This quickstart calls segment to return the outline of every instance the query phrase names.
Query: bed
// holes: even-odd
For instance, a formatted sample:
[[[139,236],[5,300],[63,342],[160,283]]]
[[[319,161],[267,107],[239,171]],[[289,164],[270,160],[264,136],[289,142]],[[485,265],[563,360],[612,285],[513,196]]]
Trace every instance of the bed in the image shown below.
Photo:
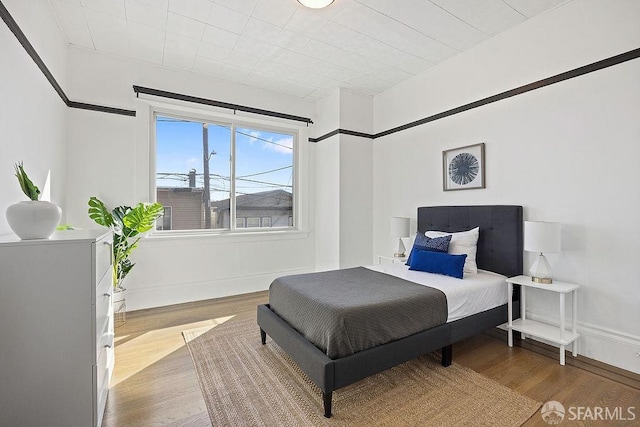
[[[268,303],[257,307],[257,321],[260,328],[262,344],[266,344],[267,335],[284,350],[299,367],[322,391],[325,417],[330,417],[333,391],[427,353],[441,350],[443,367],[452,363],[452,344],[507,322],[507,303],[487,310],[434,326],[382,344],[346,355],[330,355],[312,343],[273,310]],[[456,206],[420,207],[417,211],[418,232],[423,233],[428,230],[437,230],[447,232],[459,232],[479,227],[480,232],[477,244],[476,262],[479,269],[497,273],[509,277],[522,274],[523,264],[523,212],[521,206],[492,205],[488,206]],[[518,289],[514,289],[514,317],[519,314],[519,298]]]

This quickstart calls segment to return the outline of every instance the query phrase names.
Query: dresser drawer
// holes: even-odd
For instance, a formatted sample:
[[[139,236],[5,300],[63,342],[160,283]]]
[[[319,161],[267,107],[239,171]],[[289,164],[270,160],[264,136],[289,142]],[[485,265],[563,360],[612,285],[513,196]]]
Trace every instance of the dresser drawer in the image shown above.
[[[94,372],[94,384],[95,388],[94,401],[95,408],[98,410],[96,412],[97,418],[94,423],[99,426],[101,423],[105,407],[110,384],[110,380],[114,365],[114,354],[113,349],[104,348],[98,355],[97,364],[93,366]]]
[[[110,275],[105,275],[97,286],[96,291],[95,311],[96,317],[96,334],[97,340],[108,328],[108,324],[109,320],[112,315],[112,303],[113,286]]]
[[[113,368],[113,349],[107,348],[103,348],[101,352],[98,355],[96,368],[96,378],[97,382],[96,385],[98,400],[99,404],[101,401],[100,397],[104,395],[109,386],[110,372]]]
[[[108,382],[111,374],[107,371],[105,371],[102,381],[98,382],[99,386],[96,391],[97,393],[97,401],[96,405],[97,411],[97,416],[96,425],[101,426],[106,405],[106,401],[108,396],[109,388]]]
[[[111,271],[112,267],[112,241],[111,236],[107,238],[103,239],[96,242],[96,284],[100,283],[102,279],[107,273]]]
[[[100,355],[104,352],[112,354],[114,347],[114,333],[107,328],[103,333],[97,336],[96,345],[96,361],[99,361]]]

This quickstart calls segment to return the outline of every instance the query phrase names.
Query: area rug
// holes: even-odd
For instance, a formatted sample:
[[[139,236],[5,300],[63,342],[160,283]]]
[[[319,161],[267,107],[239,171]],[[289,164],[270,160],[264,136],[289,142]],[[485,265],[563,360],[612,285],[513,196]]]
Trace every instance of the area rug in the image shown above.
[[[426,355],[338,390],[333,393],[333,416],[329,419],[323,417],[321,391],[304,375],[287,355],[269,337],[266,345],[261,345],[259,329],[254,319],[231,320],[219,325],[185,331],[183,335],[192,359],[213,426],[520,426],[536,412],[541,404],[507,388],[484,376],[455,363],[446,368],[441,366],[436,355]]]

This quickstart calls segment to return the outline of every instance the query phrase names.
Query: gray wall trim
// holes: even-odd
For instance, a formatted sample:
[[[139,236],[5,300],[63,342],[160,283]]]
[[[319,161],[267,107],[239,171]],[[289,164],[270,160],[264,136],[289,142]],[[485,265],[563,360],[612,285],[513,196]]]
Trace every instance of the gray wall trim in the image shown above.
[[[337,134],[347,134],[372,139],[376,139],[457,114],[492,103],[554,84],[623,63],[640,57],[640,48],[611,57],[580,67],[531,83],[491,96],[439,113],[372,135],[344,129],[338,129],[317,138],[309,138],[309,142],[319,142]]]

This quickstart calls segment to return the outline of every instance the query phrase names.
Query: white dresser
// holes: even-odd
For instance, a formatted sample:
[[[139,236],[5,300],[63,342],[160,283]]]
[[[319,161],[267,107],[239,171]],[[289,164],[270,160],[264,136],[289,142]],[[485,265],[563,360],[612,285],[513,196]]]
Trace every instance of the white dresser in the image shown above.
[[[74,230],[57,232],[49,239],[21,241],[13,235],[0,236],[0,426],[23,426],[74,427],[100,426],[104,412],[114,361],[113,343],[112,272],[112,234],[105,230]]]

